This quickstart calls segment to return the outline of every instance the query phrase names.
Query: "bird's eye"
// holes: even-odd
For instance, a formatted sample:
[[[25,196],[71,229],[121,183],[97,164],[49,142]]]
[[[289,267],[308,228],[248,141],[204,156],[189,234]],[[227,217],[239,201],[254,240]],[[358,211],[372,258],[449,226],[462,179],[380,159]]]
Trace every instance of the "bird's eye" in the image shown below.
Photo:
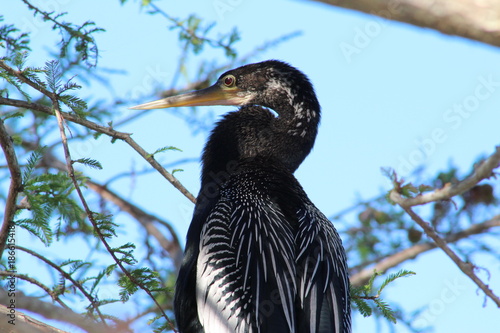
[[[225,86],[230,87],[231,87],[235,85],[235,77],[231,75],[229,75],[225,77],[223,81]]]

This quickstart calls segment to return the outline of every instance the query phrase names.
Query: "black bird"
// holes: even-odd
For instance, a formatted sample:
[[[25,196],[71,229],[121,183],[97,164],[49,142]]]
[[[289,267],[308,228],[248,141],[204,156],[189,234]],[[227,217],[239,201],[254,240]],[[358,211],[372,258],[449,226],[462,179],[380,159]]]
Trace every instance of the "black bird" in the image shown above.
[[[208,88],[136,106],[134,109],[151,109],[182,106],[219,105],[240,105],[240,109],[225,115],[215,126],[205,147],[202,159],[201,189],[198,196],[193,218],[188,232],[184,259],[177,280],[174,303],[176,319],[180,333],[262,332],[342,333],[351,331],[349,283],[345,252],[338,234],[332,224],[311,202],[293,174],[312,149],[320,119],[320,107],[311,83],[303,73],[284,62],[271,60],[239,67],[222,74],[214,85]]]

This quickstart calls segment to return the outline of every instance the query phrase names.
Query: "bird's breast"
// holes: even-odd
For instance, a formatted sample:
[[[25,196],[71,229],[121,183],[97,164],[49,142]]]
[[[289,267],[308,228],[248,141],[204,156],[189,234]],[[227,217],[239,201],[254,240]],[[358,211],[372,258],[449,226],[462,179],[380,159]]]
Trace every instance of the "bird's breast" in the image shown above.
[[[278,203],[279,199],[272,197],[272,175],[258,174],[247,174],[243,172],[232,178],[221,188],[219,200],[210,213],[201,231],[197,269],[197,302],[200,321],[207,332],[251,332],[263,323],[274,325],[286,331],[294,331],[294,296],[297,290],[294,260],[296,252],[295,245],[296,230]],[[274,321],[265,320],[270,316],[276,317]]]

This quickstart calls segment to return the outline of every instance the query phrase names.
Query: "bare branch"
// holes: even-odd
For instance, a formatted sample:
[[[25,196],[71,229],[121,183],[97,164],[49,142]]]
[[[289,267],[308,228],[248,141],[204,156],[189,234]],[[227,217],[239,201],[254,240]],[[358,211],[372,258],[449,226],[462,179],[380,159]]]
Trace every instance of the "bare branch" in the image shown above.
[[[105,333],[110,331],[110,328],[103,325],[72,311],[71,309],[60,307],[49,302],[44,302],[38,297],[27,296],[21,291],[16,290],[15,294],[16,316],[16,330],[17,328],[17,322],[19,313],[18,309],[22,309],[39,314],[48,319],[51,319],[71,324],[81,328],[88,332],[97,333]],[[0,288],[0,304],[10,304],[10,298],[5,290]],[[40,325],[33,323],[34,318],[29,318],[27,324],[33,329],[19,332],[39,332],[34,330]],[[51,328],[51,331],[41,330],[40,332],[55,332],[59,333],[64,332],[55,328]],[[119,331],[124,333],[126,331]]]
[[[443,188],[411,198],[405,198],[398,192],[401,190],[399,181],[397,179],[393,180],[395,185],[390,194],[390,199],[399,205],[424,231],[455,263],[463,273],[467,275],[478,287],[500,307],[500,298],[493,293],[492,291],[474,272],[475,268],[473,264],[464,262],[458,256],[448,245],[445,239],[441,238],[433,227],[412,210],[411,207],[428,203],[434,201],[449,200],[455,195],[463,193],[476,185],[480,181],[493,175],[493,170],[499,166],[500,162],[500,147],[496,147],[495,152],[485,160],[481,162],[467,178],[454,184],[446,184]]]
[[[5,128],[3,120],[0,117],[0,144],[4,152],[7,162],[11,177],[11,180],[8,195],[6,201],[2,226],[0,230],[0,260],[6,245],[8,237],[11,231],[14,226],[13,222],[14,216],[17,210],[17,199],[18,195],[22,190],[22,180],[21,173],[16,154],[12,143],[12,139]]]
[[[405,207],[401,206],[410,216],[414,221],[422,227],[427,235],[451,258],[464,274],[465,274],[489,297],[500,307],[500,298],[494,294],[492,290],[476,275],[474,271],[476,267],[471,263],[465,262],[460,259],[456,254],[448,245],[445,240],[438,235],[434,229],[429,223],[425,221],[409,207]]]
[[[436,248],[438,246],[433,242],[427,242],[425,243],[417,244],[392,255],[377,262],[376,264],[351,275],[350,280],[352,285],[358,286],[366,284],[372,275],[374,270],[378,272],[384,272],[393,267],[395,267],[405,261],[416,258],[418,255]],[[492,228],[500,226],[500,215],[498,215],[487,221],[480,223],[471,225],[470,227],[464,230],[449,235],[444,239],[448,243],[453,243],[471,236],[484,233],[488,231]]]
[[[315,0],[328,4],[355,10],[393,20],[411,24],[417,26],[434,29],[448,35],[456,35],[500,47],[500,3],[495,0],[486,0],[478,1],[474,0],[458,1],[441,0],[425,1],[403,0],[360,0],[356,1],[346,0]]]
[[[17,310],[15,311],[15,315],[11,313],[9,308],[3,305],[0,305],[0,316],[5,319],[0,321],[0,332],[32,333],[70,333],[65,331],[64,331],[48,325],[33,318]]]
[[[405,198],[400,195],[396,189],[391,190],[389,198],[399,205],[404,208],[442,200],[449,200],[454,196],[465,192],[475,186],[479,182],[484,179],[491,177],[493,170],[500,165],[500,146],[495,148],[495,152],[477,166],[471,175],[470,175],[465,179],[454,184],[446,184],[443,188],[430,192],[425,193],[412,198]]]

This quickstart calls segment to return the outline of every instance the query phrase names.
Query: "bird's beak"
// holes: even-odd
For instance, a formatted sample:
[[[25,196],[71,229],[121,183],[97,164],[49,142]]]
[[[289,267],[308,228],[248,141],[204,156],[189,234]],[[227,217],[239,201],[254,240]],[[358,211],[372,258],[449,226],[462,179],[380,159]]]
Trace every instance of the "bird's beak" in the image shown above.
[[[143,110],[176,107],[187,106],[199,106],[222,105],[242,105],[248,103],[248,102],[252,96],[248,93],[237,88],[222,88],[217,83],[212,86],[204,89],[170,97],[154,101],[131,107],[129,108],[132,109]]]

